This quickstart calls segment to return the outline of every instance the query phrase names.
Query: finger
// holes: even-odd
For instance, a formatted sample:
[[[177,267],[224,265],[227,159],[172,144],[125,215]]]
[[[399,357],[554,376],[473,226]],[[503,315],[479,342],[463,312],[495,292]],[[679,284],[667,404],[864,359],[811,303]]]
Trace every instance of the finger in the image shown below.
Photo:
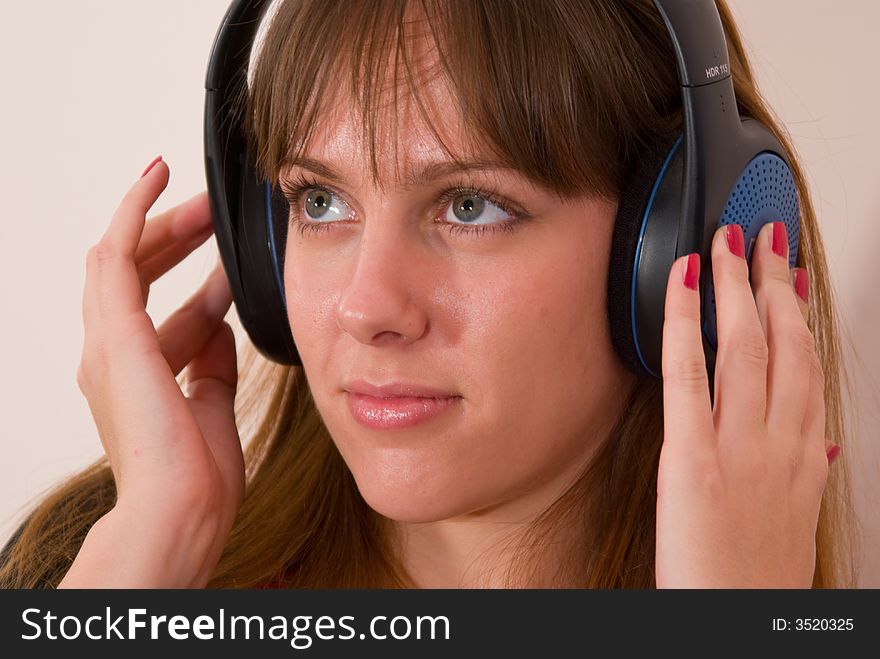
[[[805,415],[801,428],[801,435],[807,438],[808,443],[812,437],[817,443],[825,431],[825,408],[824,399],[825,381],[824,370],[818,359],[818,355],[814,355],[809,375],[810,383]],[[808,326],[810,317],[809,302],[809,280],[808,271],[803,268],[793,268],[792,273],[792,284],[796,293],[796,300],[801,314]],[[830,442],[826,439],[826,443]]]
[[[187,367],[187,394],[189,398],[202,401],[223,403],[233,405],[237,384],[237,369],[234,332],[228,323],[222,321],[215,326],[209,339]]]
[[[812,446],[818,449],[827,434],[826,423],[825,397],[824,393],[826,387],[824,370],[818,357],[814,357],[810,363],[808,380],[809,384],[805,414],[800,429],[800,434],[804,439],[805,448]]]
[[[662,342],[662,360],[664,415],[664,442],[680,441],[688,445],[714,437],[714,432],[705,357],[703,350],[700,313],[699,274],[700,268],[699,253],[678,258],[673,264],[668,277],[665,303]]]
[[[101,241],[122,255],[133,261],[144,229],[146,215],[168,183],[169,169],[165,161],[157,161],[127,192],[111,218],[110,224]]]
[[[148,220],[135,255],[135,263],[146,264],[149,260],[176,245],[189,242],[209,233],[212,229],[210,208],[207,193],[203,191],[184,202]]]
[[[115,339],[124,340],[124,330],[119,327],[124,319],[129,320],[132,316],[145,312],[145,304],[138,271],[133,259],[137,244],[144,227],[146,212],[168,184],[169,171],[165,162],[159,162],[127,192],[113,216],[108,228],[97,244],[91,248],[87,262],[86,285],[84,300],[84,320],[87,334],[98,320],[107,332],[119,334]]]
[[[162,352],[175,377],[200,351],[214,334],[230,307],[232,298],[227,278],[221,264],[218,264],[198,290],[160,326],[157,332]]]
[[[730,432],[721,434],[735,438],[757,436],[759,429],[763,429],[766,407],[768,349],[749,282],[749,271],[744,256],[743,236],[741,228],[735,224],[721,226],[714,234],[711,247],[713,276],[716,304],[718,347],[715,375],[715,424],[718,429],[727,428]]]
[[[229,324],[222,320],[208,341],[187,367],[186,394],[196,412],[196,417],[203,435],[223,473],[229,477],[226,481],[227,495],[238,502],[243,494],[245,482],[242,449],[235,422],[235,399],[237,384],[237,359],[234,333]],[[200,402],[209,408],[199,414]]]
[[[798,306],[797,296],[791,283],[786,227],[783,222],[769,222],[762,227],[757,236],[751,263],[752,284],[755,294],[755,302],[769,350],[767,381],[767,406],[765,418],[768,429],[773,437],[799,437],[804,418],[809,391],[811,362],[815,354],[813,337]]]
[[[840,446],[829,440],[825,437],[825,447],[826,455],[829,465],[833,463],[835,459],[839,456]]]
[[[800,311],[805,321],[809,327],[809,280],[808,271],[804,268],[792,268],[791,275],[791,283],[796,293],[796,300]]]
[[[213,233],[213,227],[209,226],[185,242],[176,242],[146,261],[138,267],[142,294],[145,306],[148,300],[151,284],[179,263],[207,240]]]

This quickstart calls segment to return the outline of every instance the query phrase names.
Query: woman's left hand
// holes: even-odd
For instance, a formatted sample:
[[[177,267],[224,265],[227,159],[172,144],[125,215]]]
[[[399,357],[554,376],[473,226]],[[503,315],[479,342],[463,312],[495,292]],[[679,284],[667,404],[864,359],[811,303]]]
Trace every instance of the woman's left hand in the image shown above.
[[[655,575],[657,588],[688,588],[811,587],[814,575],[818,516],[829,468],[829,443],[825,439],[824,375],[807,322],[808,305],[795,291],[784,223],[766,223],[758,235],[751,262],[751,286],[741,230],[737,225],[722,226],[713,237],[711,256],[716,298],[718,345],[712,408],[701,338],[700,293],[685,284],[689,256],[680,257],[671,267],[666,294],[662,361],[664,401],[664,438],[658,472]],[[806,271],[800,271],[800,290],[806,298]],[[691,256],[691,267],[699,268],[699,257]]]

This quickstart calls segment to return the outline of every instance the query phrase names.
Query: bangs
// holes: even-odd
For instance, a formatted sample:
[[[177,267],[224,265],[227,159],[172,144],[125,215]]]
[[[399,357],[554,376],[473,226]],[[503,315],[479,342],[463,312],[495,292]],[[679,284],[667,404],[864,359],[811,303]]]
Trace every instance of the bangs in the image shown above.
[[[373,181],[378,183],[380,152],[390,146],[397,153],[396,130],[383,130],[382,118],[390,113],[396,126],[401,97],[412,104],[449,159],[459,163],[471,154],[453,153],[433,118],[451,114],[449,108],[432,108],[426,85],[439,82],[452,94],[470,148],[514,169],[537,184],[561,194],[617,195],[632,158],[651,143],[669,136],[680,122],[677,114],[678,88],[671,48],[658,14],[648,2],[573,2],[561,0],[280,0],[251,66],[252,81],[246,103],[248,146],[261,176],[276,185],[281,171],[303,153],[321,118],[341,100],[354,105],[361,118],[362,139]],[[657,61],[657,71],[644,71],[644,61]]]

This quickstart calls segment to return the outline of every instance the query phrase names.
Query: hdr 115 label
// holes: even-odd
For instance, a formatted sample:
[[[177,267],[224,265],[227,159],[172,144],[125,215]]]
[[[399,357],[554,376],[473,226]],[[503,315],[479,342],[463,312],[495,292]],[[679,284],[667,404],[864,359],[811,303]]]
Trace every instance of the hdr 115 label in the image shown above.
[[[722,75],[727,75],[730,73],[729,64],[724,62],[723,64],[710,66],[706,68],[706,79],[711,80]]]
[[[791,620],[780,618],[774,618],[772,621],[772,631],[786,631],[790,630],[801,631],[849,631],[854,629],[854,619],[850,618],[827,619],[823,618],[799,618]]]

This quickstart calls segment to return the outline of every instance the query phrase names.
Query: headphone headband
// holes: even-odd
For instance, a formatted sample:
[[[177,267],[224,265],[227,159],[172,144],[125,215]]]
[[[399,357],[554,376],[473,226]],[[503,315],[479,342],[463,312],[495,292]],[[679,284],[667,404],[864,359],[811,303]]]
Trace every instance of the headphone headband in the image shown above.
[[[234,77],[247,68],[254,39],[264,13],[271,3],[269,0],[234,0],[226,12],[213,44],[205,84],[206,90],[216,90],[228,88]]]
[[[675,51],[679,70],[679,76],[682,86],[693,87],[711,84],[730,77],[730,70],[727,46],[722,24],[714,0],[654,0],[655,5],[664,21]]]

